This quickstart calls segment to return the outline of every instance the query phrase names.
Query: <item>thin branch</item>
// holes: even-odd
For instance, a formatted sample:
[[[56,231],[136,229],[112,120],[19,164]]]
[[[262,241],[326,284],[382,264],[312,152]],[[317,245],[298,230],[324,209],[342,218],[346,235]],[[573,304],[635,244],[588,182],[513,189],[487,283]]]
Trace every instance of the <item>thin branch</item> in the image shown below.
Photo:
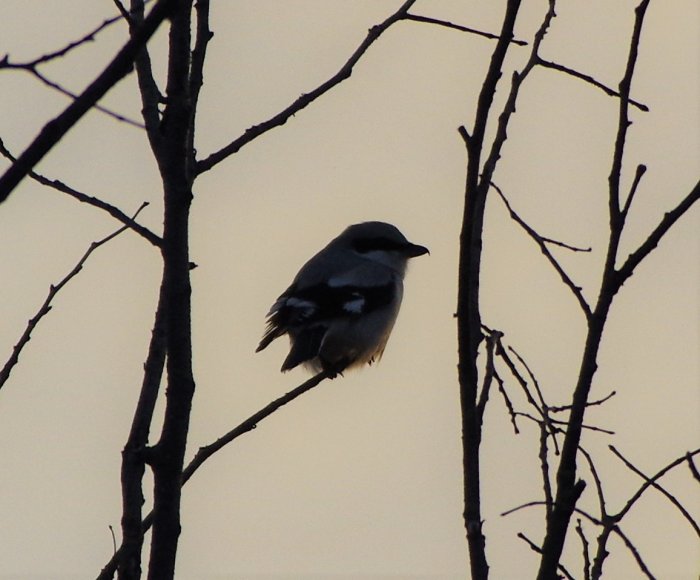
[[[452,22],[434,18],[412,14],[407,14],[405,18],[407,20],[432,24],[480,36],[497,41],[500,37],[494,34],[456,24]],[[509,42],[521,46],[525,46],[529,43],[525,41],[514,39],[509,39]]]
[[[291,117],[337,85],[344,80],[350,77],[356,64],[374,42],[390,27],[396,22],[406,19],[408,11],[416,0],[407,0],[399,9],[380,24],[370,28],[364,40],[338,72],[309,93],[303,94],[289,106],[269,119],[247,129],[243,134],[221,149],[196,163],[196,174],[201,174],[211,169],[217,164],[239,151],[244,146],[261,135],[272,129],[282,125]]]
[[[700,198],[700,180],[685,198],[673,209],[665,214],[663,218],[657,226],[649,235],[643,243],[633,252],[628,257],[622,266],[617,270],[616,283],[618,290],[633,273],[635,269],[653,250],[668,231]]]
[[[498,345],[500,338],[504,335],[499,331],[492,331],[486,338],[486,350],[487,354],[486,367],[486,371],[484,376],[484,380],[477,407],[478,419],[480,423],[483,423],[483,418],[489,394],[491,384],[493,380],[495,372],[494,363],[494,352]]]
[[[12,353],[0,372],[0,390],[9,378],[12,370],[18,362],[20,354],[31,338],[32,333],[43,317],[47,315],[52,308],[52,301],[62,288],[81,271],[84,265],[93,252],[125,231],[130,228],[125,226],[120,228],[104,238],[100,240],[92,242],[87,250],[76,264],[64,278],[56,284],[50,286],[48,294],[44,302],[34,316],[29,320],[26,328],[13,349]],[[135,212],[133,218],[137,217],[141,210],[149,204],[145,203]]]
[[[700,473],[692,460],[692,456],[690,452],[688,452],[685,457],[687,461],[689,469],[694,479],[700,484]]]
[[[78,98],[78,95],[70,91],[47,77],[36,69],[32,68],[33,69],[24,69],[29,73],[45,85],[74,100]],[[96,110],[115,119],[116,120],[140,129],[146,129],[144,124],[129,118],[97,103],[92,107]]]
[[[537,64],[547,68],[559,71],[584,81],[600,89],[609,96],[620,97],[620,93],[608,87],[591,76],[580,72],[560,64],[545,60],[538,56]],[[630,104],[645,112],[649,111],[648,106],[635,100],[629,99]]]
[[[291,391],[273,401],[215,441],[200,448],[193,458],[182,472],[182,485],[184,485],[204,463],[208,459],[225,446],[240,436],[255,429],[260,422],[281,408],[318,385],[324,380],[336,375],[335,371],[321,371]],[[123,543],[97,576],[97,580],[107,580],[112,578],[116,570],[124,548]],[[152,526],[153,518],[153,511],[143,519],[142,530],[144,534]]]
[[[579,450],[587,461],[591,473],[594,480],[599,504],[599,509],[602,522],[608,517],[606,502],[602,485],[602,481],[599,475],[591,456],[583,447],[579,446]]]
[[[633,556],[643,574],[650,580],[656,580],[656,576],[654,576],[642,558],[639,552],[627,535],[622,532],[619,526],[614,526],[612,529],[623,541],[630,552]]]
[[[156,247],[160,247],[162,243],[162,239],[150,230],[136,222],[135,219],[128,216],[120,209],[94,196],[90,196],[75,189],[58,180],[52,180],[34,171],[29,171],[27,175],[41,184],[67,194],[81,202],[98,208],[104,211],[143,237]],[[0,154],[12,162],[16,162],[16,158],[12,154],[6,147],[0,137]]]
[[[93,42],[96,35],[109,26],[117,21],[121,20],[121,16],[116,16],[106,20],[81,38],[69,43],[61,49],[46,54],[29,61],[21,63],[14,63],[9,61],[9,55],[6,54],[0,61],[0,69],[6,68],[13,69],[33,69],[37,66],[65,56],[73,50],[89,42]]]
[[[107,66],[87,88],[57,117],[45,125],[38,135],[19,157],[17,161],[10,166],[0,178],[0,203],[4,201],[14,189],[35,166],[61,139],[114,85],[131,71],[133,62],[142,47],[151,37],[162,22],[178,4],[176,0],[158,0],[148,16]]]
[[[589,549],[589,544],[582,527],[582,521],[579,517],[577,520],[576,531],[581,541],[582,546],[583,560],[584,580],[591,580],[591,565]]]
[[[590,319],[592,312],[590,307],[583,295],[581,287],[576,285],[571,278],[562,267],[550,251],[546,244],[544,239],[515,212],[502,190],[495,183],[491,182],[491,186],[496,190],[506,207],[511,218],[518,223],[529,236],[533,239],[547,259],[559,275],[562,281],[570,290],[574,295],[577,300],[587,319]]]
[[[635,466],[618,451],[613,445],[608,445],[609,449],[632,471],[641,477],[645,482],[635,495],[631,498],[617,516],[619,520],[627,513],[648,487],[653,487],[663,494],[678,510],[689,523],[699,538],[700,536],[700,527],[690,514],[678,500],[658,483],[657,480],[670,470],[686,461],[688,456],[693,456],[700,453],[700,449],[695,450],[674,460],[651,477],[648,476]]]
[[[617,394],[616,391],[611,391],[610,393],[601,399],[593,401],[586,402],[586,407],[589,407],[601,405],[610,399]],[[563,405],[561,406],[555,406],[549,407],[549,410],[553,412],[561,412],[566,411],[571,409],[571,405]]]
[[[532,550],[539,554],[542,554],[542,549],[533,542],[522,533],[518,533],[517,536],[518,537],[527,543]],[[575,578],[562,564],[558,564],[558,568],[561,573],[569,580],[575,580]]]
[[[622,213],[624,218],[626,218],[630,209],[632,203],[637,191],[642,178],[648,168],[643,164],[639,164],[636,169],[635,176],[628,195],[623,208]]]

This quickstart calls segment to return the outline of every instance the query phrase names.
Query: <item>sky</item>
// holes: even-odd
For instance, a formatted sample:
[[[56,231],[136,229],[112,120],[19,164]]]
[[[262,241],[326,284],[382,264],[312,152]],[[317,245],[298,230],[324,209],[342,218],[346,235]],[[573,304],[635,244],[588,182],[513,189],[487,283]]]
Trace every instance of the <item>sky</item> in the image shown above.
[[[362,58],[351,78],[196,181],[192,217],[194,364],[197,384],[187,457],[308,377],[302,369],[278,373],[288,347],[282,340],[255,355],[268,308],[310,256],[351,223],[378,219],[396,224],[411,241],[430,247],[431,255],[413,260],[407,276],[402,310],[381,364],[325,382],[211,458],[184,488],[178,579],[454,579],[467,577],[467,554],[462,521],[461,441],[456,363],[456,272],[466,155],[457,127],[471,123],[493,40],[423,23],[403,22],[392,27]],[[157,251],[131,231],[94,252],[79,275],[60,292],[0,394],[0,579],[94,578],[113,552],[110,525],[118,536],[120,512],[119,462],[139,390],[162,269]],[[586,422],[616,433],[586,432],[583,440],[604,480],[610,511],[620,508],[642,483],[607,448],[611,443],[648,475],[698,445],[700,430],[700,293],[700,212],[695,208],[680,221],[625,285],[613,305],[591,397],[616,396],[589,411]],[[212,30],[196,136],[197,153],[203,157],[279,111],[338,71],[368,32],[402,4],[398,1],[249,0],[212,3]],[[543,235],[592,249],[591,253],[556,253],[590,302],[595,299],[605,247],[608,176],[617,121],[617,101],[575,78],[537,68],[525,84],[494,179],[518,212]],[[690,0],[652,1],[645,23],[632,94],[651,111],[632,110],[622,183],[628,190],[638,163],[647,165],[621,246],[625,257],[697,182],[700,156],[700,42],[696,33],[700,7]],[[482,293],[483,323],[505,333],[504,341],[527,359],[551,405],[568,404],[586,330],[578,304],[494,195],[486,213]],[[26,179],[0,208],[1,313],[0,360],[4,362],[49,290],[72,268],[90,244],[120,227],[110,216]],[[502,518],[501,512],[541,497],[536,428],[523,419],[515,436],[503,401],[491,394],[482,448],[484,529],[493,579],[534,577],[538,558],[516,534],[541,542],[543,514],[536,506]],[[39,164],[36,170],[133,213],[146,200],[139,221],[159,233],[162,224],[159,179],[143,131],[93,110]],[[624,70],[635,2],[561,2],[541,54],[616,87]],[[64,46],[117,12],[108,0],[4,0],[0,31],[0,54],[24,62]],[[661,494],[649,491],[621,524],[658,578],[696,579],[700,550],[691,526]],[[70,101],[24,72],[3,70],[0,76],[0,138],[18,154]],[[48,78],[77,93],[96,76],[126,39],[126,27],[119,22],[70,55],[40,69]],[[503,2],[418,0],[412,12],[497,33]],[[109,92],[100,104],[135,120],[141,110],[133,74]],[[699,520],[700,496],[686,465],[661,480]],[[642,574],[621,542],[615,540],[605,568],[609,578],[639,578]],[[546,11],[546,2],[524,1],[516,36],[529,41]],[[580,577],[581,545],[572,533],[565,552],[565,564]],[[165,38],[162,30],[153,41],[154,66],[163,80]],[[579,506],[596,513],[596,499],[589,472],[582,470],[589,483]],[[507,70],[524,65],[529,48],[513,48]],[[519,410],[527,410],[514,380],[505,385]],[[502,108],[511,74],[502,78],[494,107]],[[585,529],[593,545],[596,530]]]

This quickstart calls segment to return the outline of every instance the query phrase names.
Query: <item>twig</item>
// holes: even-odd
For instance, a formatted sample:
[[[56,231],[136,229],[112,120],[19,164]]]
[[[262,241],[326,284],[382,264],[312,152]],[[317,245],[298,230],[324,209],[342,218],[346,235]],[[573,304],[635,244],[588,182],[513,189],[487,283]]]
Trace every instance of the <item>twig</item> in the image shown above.
[[[641,181],[641,180],[647,169],[644,164],[639,164],[636,169],[635,176],[628,195],[622,210],[623,217],[626,218]]]
[[[532,550],[539,554],[542,554],[542,549],[533,542],[522,533],[518,533],[517,536],[518,537],[527,543]],[[569,580],[575,580],[575,579],[562,564],[558,564],[558,568],[561,573]]]
[[[0,61],[0,69],[6,68],[15,69],[33,69],[37,66],[62,57],[66,55],[73,50],[87,43],[95,40],[95,36],[110,25],[122,19],[120,15],[108,19],[79,39],[69,43],[62,48],[29,61],[21,63],[14,63],[9,61],[9,55],[5,55]]]
[[[577,300],[587,319],[590,320],[592,313],[591,308],[585,299],[582,292],[582,288],[576,285],[547,247],[544,239],[515,212],[502,190],[496,184],[491,181],[490,185],[495,189],[506,206],[511,218],[518,223],[540,248],[541,251],[559,275],[564,284],[571,290]]]
[[[584,81],[600,89],[609,96],[620,97],[620,93],[608,87],[591,76],[580,72],[560,64],[545,60],[539,57],[537,64],[538,64],[544,67],[559,71]],[[649,111],[648,106],[635,100],[629,99],[630,104],[645,112]]]
[[[657,480],[670,470],[686,461],[688,458],[700,453],[700,449],[697,449],[687,454],[676,459],[660,470],[652,477],[648,476],[635,466],[618,451],[613,445],[608,445],[609,449],[632,471],[641,477],[645,482],[619,513],[616,518],[620,519],[625,515],[648,487],[653,487],[663,494],[678,510],[689,523],[696,533],[700,538],[700,527],[690,514],[677,499],[658,483]]]
[[[483,418],[489,394],[491,384],[494,378],[495,370],[494,352],[498,345],[500,338],[504,335],[499,331],[492,331],[486,338],[486,349],[487,355],[485,376],[477,407],[479,422],[483,424]]]
[[[72,92],[55,82],[49,79],[36,68],[23,69],[32,75],[45,85],[72,99],[77,99],[78,95]],[[92,107],[96,110],[119,121],[140,129],[146,129],[144,124],[129,118],[97,103]]]
[[[586,402],[586,407],[589,407],[601,405],[610,399],[617,394],[616,391],[611,391],[610,393],[601,399],[593,401]],[[571,409],[571,405],[563,405],[561,406],[555,406],[549,407],[549,410],[553,412],[561,412],[566,411]]]
[[[700,199],[700,180],[686,197],[673,209],[665,214],[663,218],[657,226],[649,235],[643,243],[633,252],[628,257],[622,266],[616,271],[616,286],[618,290],[633,273],[635,269],[651,252],[658,244],[663,237],[676,222],[681,217]]]
[[[577,519],[576,531],[580,538],[582,543],[584,579],[587,580],[591,580],[590,570],[591,566],[589,550],[589,544],[582,527],[582,522],[580,518]]]
[[[449,21],[423,16],[412,14],[407,14],[405,19],[418,22],[433,24],[481,36],[490,39],[497,40],[501,37],[497,35],[456,24]],[[514,39],[509,39],[509,42],[521,46],[525,46],[529,43],[525,41]]]
[[[200,448],[188,465],[184,469],[182,475],[182,486],[186,483],[202,465],[209,458],[222,448],[240,436],[256,428],[259,423],[279,409],[318,385],[324,380],[336,374],[328,371],[321,371],[291,391],[273,401],[241,423],[236,427],[212,443]],[[117,568],[123,548],[123,544],[103,568],[96,580],[107,580],[112,578]],[[152,510],[143,520],[142,529],[144,533],[152,526],[153,518]]]
[[[687,461],[689,469],[694,479],[700,484],[700,473],[692,460],[692,456],[690,452],[688,452],[685,457]]]
[[[162,239],[146,227],[141,225],[118,208],[94,196],[90,196],[75,189],[58,180],[52,180],[34,171],[29,171],[27,175],[41,184],[67,194],[80,201],[101,209],[124,224],[143,237],[156,247],[160,247],[162,243]],[[0,153],[9,160],[14,163],[16,159],[6,147],[0,137]]]
[[[19,183],[53,147],[114,85],[131,71],[134,60],[162,22],[179,3],[175,0],[158,0],[148,16],[107,66],[87,88],[58,116],[44,126],[38,135],[19,157],[17,161],[10,166],[0,178],[0,202],[4,201]]]
[[[356,64],[373,43],[390,27],[396,22],[406,19],[409,10],[416,0],[407,0],[398,10],[381,23],[370,28],[366,37],[344,65],[334,75],[310,92],[302,95],[289,106],[269,119],[251,127],[240,136],[224,147],[205,158],[197,162],[195,174],[200,174],[206,172],[256,138],[268,131],[285,123],[292,116],[304,108],[344,80],[350,77]]]
[[[27,326],[13,349],[12,353],[0,372],[0,390],[9,378],[13,367],[17,364],[20,354],[31,338],[31,334],[44,316],[49,313],[52,308],[52,301],[65,285],[79,273],[90,256],[97,249],[128,229],[128,226],[123,226],[104,238],[100,240],[92,242],[87,250],[67,275],[59,282],[55,285],[51,285],[46,299],[37,312],[28,322]],[[148,204],[145,201],[135,213],[133,217],[135,218]]]

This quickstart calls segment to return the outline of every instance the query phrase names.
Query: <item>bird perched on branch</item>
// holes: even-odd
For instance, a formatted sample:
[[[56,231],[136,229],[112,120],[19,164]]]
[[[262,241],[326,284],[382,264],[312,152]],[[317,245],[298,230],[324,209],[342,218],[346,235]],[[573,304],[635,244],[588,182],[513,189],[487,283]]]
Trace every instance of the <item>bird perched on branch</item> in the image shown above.
[[[276,338],[288,333],[292,347],[280,370],[287,371],[302,363],[315,372],[323,370],[334,376],[348,368],[378,361],[381,357],[395,322],[403,297],[403,281],[408,259],[428,253],[427,248],[409,242],[395,226],[384,222],[372,221],[349,226],[303,266],[288,289],[273,304],[267,316],[267,328],[256,352],[263,350]]]

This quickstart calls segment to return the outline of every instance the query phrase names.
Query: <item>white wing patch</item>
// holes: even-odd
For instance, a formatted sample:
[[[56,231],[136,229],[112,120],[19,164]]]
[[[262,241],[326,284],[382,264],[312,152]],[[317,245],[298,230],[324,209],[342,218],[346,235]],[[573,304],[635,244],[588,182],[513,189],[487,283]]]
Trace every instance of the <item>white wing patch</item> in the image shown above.
[[[356,292],[353,296],[353,299],[343,303],[342,308],[343,310],[352,314],[362,314],[365,304],[365,298],[361,295]]]

